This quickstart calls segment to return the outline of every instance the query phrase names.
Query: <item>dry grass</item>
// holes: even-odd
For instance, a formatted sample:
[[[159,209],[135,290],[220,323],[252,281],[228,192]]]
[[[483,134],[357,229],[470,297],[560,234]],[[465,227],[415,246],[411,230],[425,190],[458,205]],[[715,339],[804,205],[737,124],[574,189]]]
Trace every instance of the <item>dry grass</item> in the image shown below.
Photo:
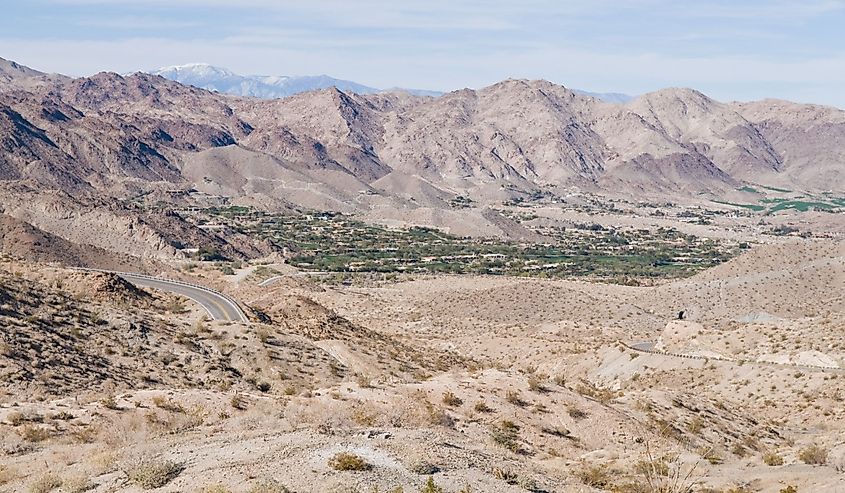
[[[763,461],[766,465],[771,466],[780,466],[784,464],[784,460],[782,456],[774,452],[767,452],[763,454]]]
[[[129,480],[143,489],[152,489],[162,487],[180,474],[183,469],[182,465],[172,461],[149,458],[142,458],[128,465],[124,470],[124,472]]]
[[[62,480],[55,474],[48,473],[40,477],[28,485],[28,493],[47,493],[53,491],[61,486],[62,486]]]
[[[82,493],[93,489],[97,486],[91,481],[89,477],[82,475],[65,478],[62,482],[62,489],[63,493]]]
[[[251,486],[247,493],[290,493],[289,489],[277,481],[270,479],[264,479],[266,480],[261,480]]]
[[[825,448],[814,444],[800,450],[798,456],[801,461],[807,464],[814,465],[823,465],[827,463],[828,457],[828,450]]]
[[[328,462],[328,465],[334,469],[340,471],[364,471],[372,469],[372,465],[368,463],[365,459],[355,454],[347,452],[340,452],[331,457]]]
[[[463,401],[452,392],[451,391],[447,391],[443,393],[442,402],[446,405],[450,407],[457,407],[462,405]]]

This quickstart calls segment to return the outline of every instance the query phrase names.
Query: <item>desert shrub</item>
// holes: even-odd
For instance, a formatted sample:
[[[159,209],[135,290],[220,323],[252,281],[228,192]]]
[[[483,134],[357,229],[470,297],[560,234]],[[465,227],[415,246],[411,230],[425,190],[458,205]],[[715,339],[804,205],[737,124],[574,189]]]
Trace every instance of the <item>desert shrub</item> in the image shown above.
[[[115,396],[106,396],[100,401],[101,405],[106,408],[112,410],[121,410],[114,397]]]
[[[517,484],[518,480],[518,475],[509,469],[503,469],[497,467],[493,469],[492,474],[496,479],[501,480],[509,484]]]
[[[367,376],[362,374],[358,374],[356,378],[357,385],[361,388],[371,388],[373,387],[371,379]]]
[[[601,489],[608,489],[612,483],[611,475],[607,466],[601,465],[594,465],[583,468],[577,474],[580,481],[584,484],[591,487]]]
[[[530,391],[544,393],[548,391],[545,380],[535,374],[528,377],[528,386]]]
[[[463,401],[452,392],[450,391],[443,392],[442,401],[446,405],[452,407],[457,407],[463,404]]]
[[[746,448],[739,442],[735,442],[731,448],[731,452],[738,457],[743,458],[747,456],[748,452]]]
[[[594,399],[602,404],[608,404],[617,396],[612,390],[597,386],[589,382],[585,382],[577,384],[575,391],[582,395]]]
[[[408,468],[409,471],[419,475],[431,475],[436,473],[440,471],[440,468],[436,465],[426,461],[416,461],[411,464]]]
[[[369,470],[373,467],[365,459],[355,454],[347,452],[341,452],[334,455],[328,462],[329,466],[338,471],[364,471]]]
[[[807,464],[814,465],[821,465],[826,464],[828,457],[828,450],[820,446],[813,444],[799,451],[799,455],[798,456],[800,460]]]
[[[181,464],[171,461],[148,458],[142,458],[130,464],[123,470],[129,480],[143,489],[152,489],[162,487],[180,474],[183,469]]]
[[[660,476],[665,477],[669,476],[670,470],[669,465],[665,460],[659,459],[655,459],[651,460],[641,460],[634,465],[634,472],[650,477]]]
[[[0,465],[0,486],[4,485],[4,484],[8,483],[17,478],[17,472],[13,469],[8,466],[4,465]]]
[[[224,485],[220,484],[215,484],[217,485],[212,485],[206,486],[199,490],[198,493],[231,493],[231,489]]]
[[[581,419],[588,417],[588,413],[573,405],[567,407],[567,411],[569,416],[576,420]]]
[[[474,408],[475,412],[485,413],[489,413],[494,411],[495,410],[488,405],[487,405],[485,401],[481,400],[475,403]]]
[[[520,452],[519,437],[518,432],[520,427],[510,421],[503,420],[498,427],[494,427],[491,431],[491,437],[494,443],[515,453]]]
[[[234,409],[241,410],[245,410],[247,406],[245,398],[239,394],[234,394],[230,400],[230,404]]]
[[[280,483],[272,479],[264,479],[266,480],[261,480],[254,484],[252,486],[248,491],[248,493],[290,493],[289,489]]]
[[[29,493],[47,493],[59,488],[62,484],[62,480],[56,475],[48,473],[40,477],[29,484],[28,489]]]
[[[774,452],[767,452],[763,454],[763,461],[766,465],[771,466],[780,466],[784,464],[784,460],[782,456]]]
[[[162,395],[157,395],[152,398],[154,404],[157,407],[168,411],[175,412],[184,412],[184,408],[178,403],[174,402]]]
[[[48,429],[38,426],[31,425],[27,425],[20,429],[19,432],[20,436],[26,441],[35,443],[44,441],[50,438],[51,433]]]
[[[7,422],[12,426],[19,426],[28,421],[27,417],[23,413],[19,411],[13,411],[7,415]]]
[[[74,419],[75,417],[73,414],[67,411],[61,411],[51,416],[52,419],[66,421]]]
[[[789,485],[788,486],[779,490],[779,493],[798,493],[798,489],[795,486]]]
[[[432,476],[429,476],[428,480],[424,486],[420,491],[420,493],[443,493],[444,489],[436,485]]]
[[[543,426],[539,429],[544,433],[558,437],[563,438],[576,439],[571,434],[570,430],[566,429],[565,427],[559,426]]]
[[[519,392],[515,391],[508,391],[506,394],[506,401],[511,404],[515,405],[519,407],[523,407],[528,404],[524,401],[523,401]]]
[[[87,476],[76,476],[67,478],[62,481],[62,489],[63,493],[82,493],[94,489],[97,485],[90,480]]]
[[[696,416],[688,423],[687,427],[687,431],[693,434],[697,434],[703,429],[705,422],[700,416]]]

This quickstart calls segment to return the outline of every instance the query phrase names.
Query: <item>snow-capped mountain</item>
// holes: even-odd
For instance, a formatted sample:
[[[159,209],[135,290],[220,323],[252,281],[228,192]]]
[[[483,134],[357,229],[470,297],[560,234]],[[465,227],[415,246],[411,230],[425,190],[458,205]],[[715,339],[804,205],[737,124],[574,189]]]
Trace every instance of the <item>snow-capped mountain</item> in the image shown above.
[[[583,95],[592,97],[603,101],[613,103],[626,103],[636,98],[635,97],[627,94],[619,93],[599,93],[580,90],[574,88],[574,91],[578,93]]]
[[[381,90],[351,81],[333,78],[327,75],[309,76],[273,76],[253,75],[245,76],[237,74],[227,69],[203,63],[194,63],[183,65],[167,67],[152,71],[149,73],[185,84],[222,93],[268,99],[287,97],[298,93],[334,87],[346,92],[365,94],[381,92]],[[418,95],[437,96],[442,93],[432,91],[397,89],[392,89]]]

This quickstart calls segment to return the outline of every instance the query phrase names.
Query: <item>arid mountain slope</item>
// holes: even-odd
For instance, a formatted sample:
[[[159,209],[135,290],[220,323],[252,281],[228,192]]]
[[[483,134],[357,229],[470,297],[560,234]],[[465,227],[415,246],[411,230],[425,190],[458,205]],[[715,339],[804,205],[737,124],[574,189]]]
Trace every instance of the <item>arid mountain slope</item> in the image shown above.
[[[438,190],[455,194],[473,191],[479,201],[500,200],[499,190],[578,185],[616,193],[631,187],[660,191],[691,190],[719,193],[748,181],[807,188],[843,188],[836,137],[845,131],[845,118],[840,110],[782,103],[723,104],[690,89],[669,89],[648,94],[622,105],[603,102],[545,81],[508,80],[483,89],[456,91],[435,99],[404,94],[356,95],[330,89],[269,101],[220,95],[150,75],[101,73],[87,78],[56,81],[34,87],[16,83],[21,77],[7,77],[3,99],[7,141],[3,147],[4,175],[11,179],[34,178],[63,188],[70,179],[91,183],[97,188],[154,187],[156,183],[197,184],[197,176],[183,176],[179,170],[188,157],[197,166],[196,152],[234,144],[275,158],[318,183],[334,179],[320,174],[327,170],[355,178],[341,188],[348,192],[398,171],[403,176],[420,176]],[[223,182],[225,176],[206,176],[237,195],[247,191]],[[43,171],[23,165],[40,160],[54,167]]]

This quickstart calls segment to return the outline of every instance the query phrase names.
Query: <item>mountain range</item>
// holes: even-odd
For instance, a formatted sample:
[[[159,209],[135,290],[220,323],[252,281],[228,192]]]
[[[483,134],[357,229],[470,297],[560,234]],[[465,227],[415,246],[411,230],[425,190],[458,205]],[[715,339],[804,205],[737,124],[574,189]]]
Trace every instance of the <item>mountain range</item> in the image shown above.
[[[227,69],[204,63],[192,63],[161,68],[147,72],[153,75],[159,75],[170,80],[208,90],[232,95],[272,99],[282,98],[296,94],[335,87],[343,92],[361,94],[373,94],[381,92],[404,92],[418,96],[438,97],[444,93],[440,91],[399,88],[379,89],[355,82],[331,77],[327,75],[307,76],[291,76],[239,75]],[[634,97],[620,93],[603,93],[575,90],[579,93],[609,102],[622,103],[630,101]]]
[[[212,91],[228,94],[269,99],[281,98],[304,92],[326,89],[334,87],[342,91],[360,94],[375,94],[383,90],[346,80],[338,79],[326,75],[306,76],[289,76],[239,75],[227,69],[204,63],[193,63],[162,68],[148,72],[177,82]],[[442,92],[425,90],[394,88],[386,91],[403,92],[420,96],[440,96]]]
[[[812,191],[845,191],[845,110],[773,100],[744,103],[720,103],[693,89],[663,89],[623,103],[611,103],[543,80],[507,80],[479,90],[464,89],[433,98],[401,92],[356,93],[333,87],[277,99],[237,97],[182,84],[156,75],[103,73],[76,79],[39,72],[3,59],[0,63],[0,211],[63,238],[136,255],[172,255],[184,241],[216,241],[204,231],[191,231],[173,215],[147,215],[137,204],[214,200],[275,210],[306,208],[353,213],[370,220],[438,226],[459,234],[520,235],[489,206],[539,193],[567,196],[572,189],[637,200],[726,200],[747,184]],[[104,227],[113,233],[109,238],[90,239]],[[470,199],[472,207],[454,207],[458,198]]]

